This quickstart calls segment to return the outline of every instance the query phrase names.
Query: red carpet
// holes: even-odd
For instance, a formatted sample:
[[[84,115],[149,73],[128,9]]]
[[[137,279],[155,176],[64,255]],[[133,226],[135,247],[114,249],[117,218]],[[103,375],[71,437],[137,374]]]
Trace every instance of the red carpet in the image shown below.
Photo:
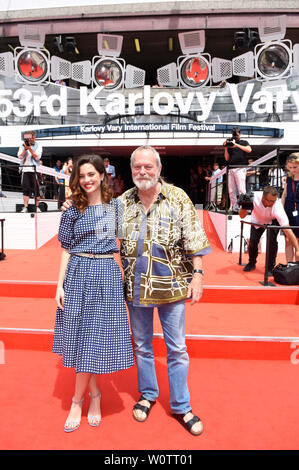
[[[299,336],[298,305],[277,304],[259,304],[205,303],[191,306],[187,303],[186,316],[186,334],[213,335],[270,336],[281,336],[290,337]],[[22,298],[0,297],[0,327],[11,328],[49,329],[53,331],[55,318],[56,304],[55,299],[31,298]],[[155,333],[161,333],[161,328],[157,313],[155,319]]]
[[[99,428],[91,428],[86,421],[88,402],[87,396],[80,430],[70,434],[63,433],[63,425],[68,413],[73,391],[74,377],[72,370],[63,368],[56,356],[48,352],[8,350],[6,356],[6,364],[1,366],[1,380],[5,387],[1,387],[0,396],[2,405],[0,427],[0,449],[54,449],[75,450],[86,449],[125,450],[151,449],[186,450],[199,449],[223,450],[232,449],[294,449],[298,448],[297,428],[299,413],[297,402],[297,392],[299,385],[298,366],[286,361],[191,359],[189,381],[193,408],[204,422],[204,433],[199,437],[190,436],[169,414],[167,377],[165,359],[157,357],[157,371],[160,388],[160,397],[147,422],[138,424],[131,416],[132,407],[138,397],[135,367],[127,371],[101,377],[99,381],[103,396],[102,403],[103,418]]]
[[[207,214],[203,212],[204,224],[214,252],[204,259],[204,293],[201,303],[191,306],[187,303],[186,322],[187,345],[190,357],[189,383],[193,410],[203,419],[204,433],[199,437],[190,436],[169,414],[167,372],[164,340],[156,338],[154,343],[160,392],[160,397],[147,422],[142,424],[135,422],[131,416],[132,407],[138,397],[136,367],[124,372],[98,377],[102,395],[103,420],[99,428],[91,429],[86,420],[88,401],[87,396],[80,430],[70,434],[63,433],[63,425],[68,413],[74,387],[74,372],[61,366],[60,357],[51,353],[52,334],[55,318],[55,286],[59,268],[60,248],[55,237],[38,250],[6,250],[6,260],[0,262],[0,356],[1,390],[0,448],[9,450],[28,449],[58,449],[151,450],[297,449],[297,426],[299,411],[297,404],[297,391],[299,383],[297,352],[299,348],[299,331],[298,314],[299,290],[295,287],[263,287],[259,281],[263,280],[263,256],[259,255],[257,270],[246,274],[238,264],[238,255],[224,252]],[[155,317],[155,333],[161,334],[161,326]],[[284,262],[284,255],[279,255],[278,261]]]

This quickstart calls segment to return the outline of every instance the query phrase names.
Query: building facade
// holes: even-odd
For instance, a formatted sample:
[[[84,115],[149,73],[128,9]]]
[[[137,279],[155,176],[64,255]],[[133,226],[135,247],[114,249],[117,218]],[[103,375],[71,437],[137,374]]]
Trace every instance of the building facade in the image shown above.
[[[36,1],[22,7],[20,2],[5,2],[0,12],[0,149],[4,154],[15,155],[25,130],[35,129],[44,147],[43,161],[51,167],[56,160],[90,151],[108,156],[130,185],[128,158],[133,148],[144,143],[155,146],[161,154],[164,170],[170,180],[188,190],[190,169],[223,161],[223,141],[231,135],[231,129],[235,124],[241,128],[243,137],[250,141],[257,159],[276,149],[281,160],[298,146],[299,94],[299,1],[264,1],[238,2],[238,10],[234,1],[116,1],[86,2],[66,1],[44,2],[41,9]]]

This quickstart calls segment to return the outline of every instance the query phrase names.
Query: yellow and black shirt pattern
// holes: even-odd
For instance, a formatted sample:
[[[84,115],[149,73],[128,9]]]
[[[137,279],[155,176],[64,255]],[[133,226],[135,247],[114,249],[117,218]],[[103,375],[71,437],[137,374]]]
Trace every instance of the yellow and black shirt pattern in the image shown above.
[[[119,197],[123,204],[120,232],[121,244],[120,251],[126,284],[126,299],[135,305],[150,306],[179,301],[187,297],[188,284],[192,278],[193,265],[191,256],[208,254],[211,250],[210,245],[193,204],[186,193],[180,188],[162,182],[161,190],[156,201],[147,214],[139,199],[136,187],[127,191]]]

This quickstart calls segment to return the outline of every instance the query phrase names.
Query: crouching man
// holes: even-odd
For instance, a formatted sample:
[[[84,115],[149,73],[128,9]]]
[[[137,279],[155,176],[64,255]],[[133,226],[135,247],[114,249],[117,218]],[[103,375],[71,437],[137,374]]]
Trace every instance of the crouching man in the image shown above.
[[[278,198],[278,190],[274,187],[269,186],[264,189],[263,193],[255,193],[253,198],[251,218],[251,222],[258,224],[280,226],[289,226],[289,221],[281,202]],[[249,257],[249,263],[244,267],[243,271],[250,271],[255,270],[258,253],[258,246],[260,239],[266,228],[266,227],[251,225],[250,237],[248,249]],[[276,259],[278,248],[277,237],[279,232],[279,228],[270,229],[269,248],[268,276],[272,275],[272,271],[276,263]],[[295,248],[297,255],[299,254],[299,245],[297,240],[292,231],[288,229],[282,229],[287,239]],[[244,209],[241,202],[241,208],[239,211],[240,218],[244,218],[249,212],[248,203],[244,204]]]

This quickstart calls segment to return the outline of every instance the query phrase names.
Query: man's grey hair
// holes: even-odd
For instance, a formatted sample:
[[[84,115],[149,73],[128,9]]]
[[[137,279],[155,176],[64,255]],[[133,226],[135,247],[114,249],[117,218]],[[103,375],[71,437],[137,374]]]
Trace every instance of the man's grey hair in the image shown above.
[[[133,151],[131,155],[130,162],[131,168],[132,168],[135,155],[138,151],[144,150],[148,150],[152,151],[156,159],[157,167],[160,168],[161,166],[161,161],[160,156],[156,149],[149,145],[142,145],[144,146],[140,146]]]
[[[272,186],[266,186],[263,191],[263,195],[266,196],[269,194],[271,194],[273,196],[278,196],[279,193],[278,192],[277,188]]]

